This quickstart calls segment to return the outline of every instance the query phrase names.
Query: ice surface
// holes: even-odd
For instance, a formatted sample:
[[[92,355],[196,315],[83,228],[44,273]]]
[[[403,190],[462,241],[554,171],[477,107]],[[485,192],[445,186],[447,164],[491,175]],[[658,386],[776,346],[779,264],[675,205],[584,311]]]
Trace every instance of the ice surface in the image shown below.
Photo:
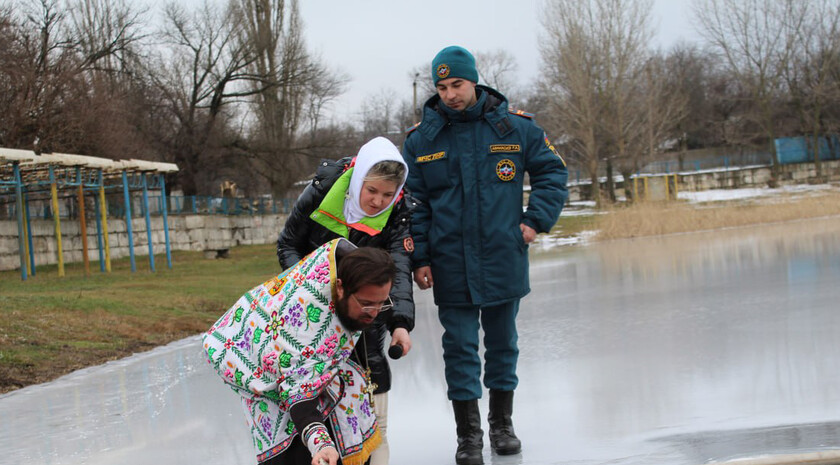
[[[713,460],[840,447],[840,292],[840,219],[833,218],[752,228],[617,241],[580,247],[532,249],[531,293],[523,302],[519,318],[520,355],[514,421],[524,449],[520,456],[496,457],[484,446],[487,464],[700,464]],[[53,382],[26,388],[0,397],[0,464],[254,464],[254,453],[236,395],[222,384],[205,362],[197,336],[143,354],[74,373]],[[441,331],[430,291],[416,291],[417,321],[411,354],[391,364],[395,379],[390,401],[389,435],[393,465],[454,464],[455,429],[445,389],[440,342]],[[486,416],[486,396],[480,403]]]

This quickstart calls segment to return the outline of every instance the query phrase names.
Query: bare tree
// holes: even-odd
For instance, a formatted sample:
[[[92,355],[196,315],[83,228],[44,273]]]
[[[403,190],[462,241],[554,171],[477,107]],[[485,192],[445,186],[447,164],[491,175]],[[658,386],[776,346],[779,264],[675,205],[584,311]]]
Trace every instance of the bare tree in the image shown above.
[[[817,178],[822,179],[822,166],[819,153],[821,141],[826,133],[825,107],[838,105],[838,82],[831,77],[832,71],[840,65],[840,4],[830,0],[816,0],[803,4],[805,10],[805,20],[794,40],[794,48],[789,65],[785,67],[785,77],[791,103],[799,118],[802,133],[809,136]]]
[[[373,137],[400,134],[403,128],[399,128],[399,101],[396,92],[392,89],[388,89],[383,92],[379,92],[374,95],[367,97],[362,104],[360,113],[361,119],[361,126],[360,131],[363,139],[367,140]]]
[[[29,53],[31,49],[25,46],[27,41],[20,21],[13,13],[11,5],[5,5],[0,8],[0,146],[15,147],[23,134],[25,114],[24,107],[25,99],[24,94],[31,81],[27,78],[31,77],[30,68],[24,64],[32,61]],[[30,138],[27,142],[32,143]]]
[[[564,0],[546,4],[542,23],[546,37],[541,42],[541,53],[545,71],[542,86],[546,99],[547,126],[556,133],[564,135],[572,157],[578,160],[588,172],[592,187],[591,198],[600,204],[600,194],[598,174],[601,146],[597,139],[603,107],[603,86],[601,57],[597,50],[596,39],[598,34],[596,13],[589,3],[570,0]]]
[[[224,119],[223,111],[230,104],[253,92],[237,84],[253,78],[248,73],[248,66],[255,60],[250,44],[239,41],[242,17],[231,7],[223,9],[205,1],[196,13],[189,15],[179,4],[171,3],[165,7],[165,24],[162,34],[167,47],[150,68],[149,74],[162,98],[169,124],[159,127],[165,133],[160,139],[169,160],[179,165],[178,180],[185,194],[192,195],[199,191],[198,177],[217,166],[209,156],[223,144],[213,139],[217,123]]]
[[[133,46],[147,36],[143,30],[146,10],[138,10],[123,0],[72,0],[69,4],[72,34],[73,40],[82,57],[82,65],[87,69],[107,74],[113,74],[128,70],[130,61],[138,51]]]
[[[480,80],[484,84],[501,92],[512,102],[518,101],[519,96],[521,92],[517,83],[515,73],[518,68],[515,56],[506,50],[496,50],[492,51],[479,51],[475,53],[476,65]]]
[[[748,93],[755,110],[745,114],[755,122],[762,132],[764,145],[777,161],[774,141],[777,134],[776,117],[780,97],[784,92],[784,71],[790,64],[795,42],[805,21],[808,2],[793,0],[695,0],[694,12],[700,23],[700,32],[726,63],[729,70]]]
[[[597,4],[600,15],[601,32],[599,49],[603,55],[602,59],[604,78],[604,98],[607,106],[604,115],[605,130],[615,150],[607,158],[607,186],[611,200],[616,201],[612,167],[615,163],[628,181],[629,174],[639,169],[642,154],[646,152],[642,134],[646,134],[646,116],[651,116],[652,108],[642,111],[652,98],[643,91],[646,76],[648,81],[648,94],[659,87],[652,82],[650,67],[645,65],[648,55],[647,49],[652,35],[649,24],[651,0],[622,1],[618,0],[598,0]]]
[[[316,65],[314,69],[315,79],[310,79],[307,83],[307,101],[305,105],[308,122],[308,131],[310,135],[309,147],[313,147],[318,145],[318,139],[313,136],[318,132],[320,123],[327,108],[339,97],[346,91],[347,84],[351,79],[349,75],[339,70],[329,70],[320,60],[316,60]]]
[[[646,58],[646,48],[650,35],[647,23],[651,3],[646,0],[623,2],[616,0],[592,0],[586,1],[562,0],[547,4],[543,17],[543,26],[547,37],[541,49],[545,70],[543,88],[547,95],[549,120],[568,139],[567,144],[584,165],[589,174],[592,185],[592,197],[599,205],[601,200],[598,176],[601,158],[608,147],[618,159],[630,158],[629,139],[638,133],[644,119],[633,102],[638,95],[640,73]],[[611,171],[608,170],[607,181],[611,183]]]
[[[688,105],[690,96],[670,72],[666,62],[666,58],[660,55],[653,55],[644,66],[643,86],[640,94],[643,99],[642,105],[644,122],[641,128],[640,137],[628,138],[637,144],[632,147],[632,151],[640,155],[633,160],[633,166],[624,165],[622,171],[625,181],[624,185],[626,198],[632,198],[632,191],[629,182],[630,174],[639,170],[644,162],[654,159],[663,149],[663,144],[680,126],[682,122],[689,118]]]
[[[130,155],[135,147],[147,146],[136,129],[137,108],[130,108],[136,100],[137,94],[130,96],[133,70],[129,71],[124,58],[131,55],[143,33],[138,14],[124,4],[90,0],[63,2],[47,0],[21,0],[4,15],[3,37],[6,42],[0,51],[0,80],[3,84],[0,113],[0,145],[46,151],[57,150],[106,156],[116,156],[116,151],[108,148],[120,147],[122,156]],[[124,63],[119,66],[107,66],[106,63]]]
[[[249,67],[252,75],[251,87],[254,93],[257,124],[249,148],[260,174],[266,178],[275,194],[282,194],[288,187],[307,173],[317,160],[312,160],[313,147],[308,147],[306,143],[317,143],[315,138],[301,138],[302,124],[309,122],[311,134],[316,134],[321,113],[326,105],[342,93],[348,76],[341,73],[333,73],[308,53],[303,34],[303,25],[296,0],[238,0],[238,7],[245,19],[243,32],[240,41],[253,44],[255,60]],[[284,169],[277,169],[280,164]]]
[[[10,16],[19,24],[14,35],[13,51],[9,57],[15,61],[5,71],[14,89],[14,100],[10,109],[13,113],[8,119],[10,124],[4,144],[8,146],[33,149],[37,152],[72,147],[79,132],[74,122],[61,117],[70,102],[62,98],[77,77],[80,66],[67,34],[65,11],[61,8],[57,0],[33,0],[20,3],[19,16]]]
[[[80,78],[87,89],[78,96],[85,102],[74,112],[81,121],[85,136],[83,145],[78,148],[82,153],[113,158],[153,157],[157,155],[149,142],[151,138],[141,130],[148,107],[146,84],[142,78],[143,61],[149,45],[145,41],[149,36],[146,20],[147,9],[139,9],[123,0],[71,0],[68,4],[70,34],[80,62],[84,68]]]
[[[688,149],[708,145],[713,145],[718,141],[714,139],[711,85],[716,72],[716,60],[708,53],[701,50],[698,46],[680,42],[669,50],[663,64],[670,87],[680,96],[685,99],[685,111],[681,117],[676,120],[670,137],[679,141],[679,169],[684,169],[685,157]]]

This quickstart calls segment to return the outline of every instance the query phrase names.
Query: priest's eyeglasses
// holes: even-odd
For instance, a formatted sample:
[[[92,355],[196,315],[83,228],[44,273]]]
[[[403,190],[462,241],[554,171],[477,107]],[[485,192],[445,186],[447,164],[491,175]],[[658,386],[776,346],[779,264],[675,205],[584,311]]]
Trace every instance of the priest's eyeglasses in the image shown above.
[[[354,293],[350,296],[352,296],[361,307],[362,311],[369,314],[376,311],[383,312],[391,310],[393,307],[393,303],[389,295],[387,299],[382,305],[376,306],[364,306],[356,297]]]

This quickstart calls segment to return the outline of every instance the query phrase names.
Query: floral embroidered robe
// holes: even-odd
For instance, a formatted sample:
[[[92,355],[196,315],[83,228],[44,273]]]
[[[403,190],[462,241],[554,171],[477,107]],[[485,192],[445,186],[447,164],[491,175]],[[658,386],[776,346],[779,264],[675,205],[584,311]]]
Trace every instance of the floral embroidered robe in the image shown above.
[[[286,450],[300,430],[293,424],[289,411],[290,407],[299,402],[317,398],[318,408],[331,424],[337,448],[345,465],[362,464],[381,440],[369,400],[364,394],[365,380],[361,368],[348,359],[361,333],[348,331],[341,323],[335,312],[335,249],[338,239],[319,247],[295,266],[244,294],[203,336],[203,344],[210,363],[222,378],[241,398],[257,452],[257,461],[262,462]]]

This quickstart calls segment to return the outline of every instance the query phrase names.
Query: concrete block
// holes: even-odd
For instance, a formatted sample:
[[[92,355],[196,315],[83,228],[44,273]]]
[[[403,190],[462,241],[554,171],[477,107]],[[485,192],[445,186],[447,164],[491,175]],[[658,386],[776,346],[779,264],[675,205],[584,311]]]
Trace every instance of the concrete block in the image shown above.
[[[79,230],[78,224],[68,221],[60,221],[60,227],[62,235],[70,235],[74,236],[79,234]]]
[[[216,216],[209,216],[205,218],[205,228],[212,230],[218,230],[229,229],[232,227],[232,223],[230,219],[226,217]]]
[[[18,255],[0,255],[0,270],[15,270],[20,268],[20,261]]]
[[[178,244],[190,244],[190,235],[186,231],[176,230],[174,234],[170,233],[170,239],[173,243]]]
[[[16,220],[12,220],[8,221],[0,221],[0,236],[12,236],[16,237],[18,234],[18,226]]]
[[[15,233],[15,235],[6,235],[0,236],[0,255],[17,255],[19,250],[19,242],[17,237]]]
[[[213,241],[211,240],[206,242],[203,248],[203,250],[216,250],[228,248],[228,247],[224,241]]]
[[[121,220],[114,220],[108,222],[108,227],[109,233],[120,234],[126,232],[126,225],[125,221]]]
[[[37,253],[34,255],[36,270],[40,266],[48,265],[57,263],[57,257],[54,255],[46,253]]]
[[[52,221],[38,220],[30,221],[30,226],[33,236],[54,236],[54,224]]]
[[[205,229],[193,229],[188,232],[190,242],[204,242],[206,239]]]
[[[197,215],[189,215],[184,217],[184,220],[186,229],[199,229],[204,227],[204,217]]]

